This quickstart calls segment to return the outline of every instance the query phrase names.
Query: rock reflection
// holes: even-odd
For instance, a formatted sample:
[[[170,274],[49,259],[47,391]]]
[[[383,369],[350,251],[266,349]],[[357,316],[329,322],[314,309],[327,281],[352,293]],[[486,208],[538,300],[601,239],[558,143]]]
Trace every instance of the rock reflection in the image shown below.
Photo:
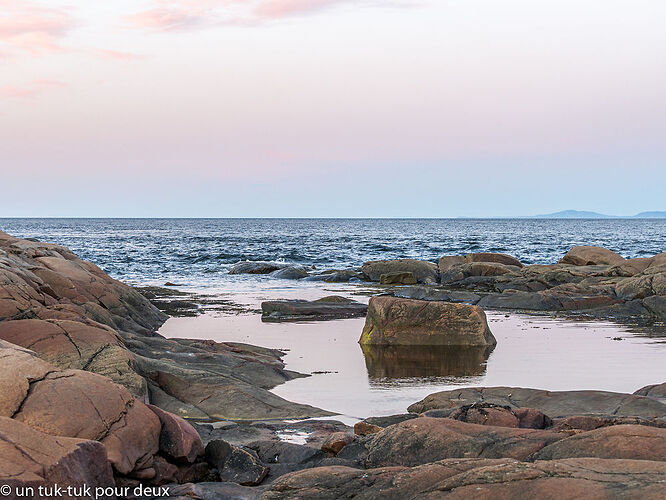
[[[486,368],[486,361],[492,351],[492,347],[462,347],[440,346],[378,346],[362,345],[362,349],[368,374],[370,380],[440,377],[459,377],[484,375]]]

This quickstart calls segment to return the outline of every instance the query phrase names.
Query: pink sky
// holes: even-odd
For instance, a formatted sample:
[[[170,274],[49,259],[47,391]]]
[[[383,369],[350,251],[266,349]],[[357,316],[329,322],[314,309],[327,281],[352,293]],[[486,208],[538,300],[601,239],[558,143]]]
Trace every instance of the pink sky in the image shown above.
[[[181,215],[322,215],[319,197],[297,195],[315,187],[325,197],[342,192],[352,179],[378,184],[384,192],[407,194],[395,198],[386,215],[513,215],[571,208],[606,210],[612,214],[660,208],[662,195],[628,196],[646,182],[663,186],[666,138],[666,3],[656,0],[543,0],[411,0],[115,0],[111,2],[70,2],[55,0],[0,0],[0,168],[8,195],[0,203],[0,215],[153,215],[137,199],[138,185],[160,185],[144,195],[154,201],[163,196],[191,201],[197,212]],[[493,188],[481,187],[486,200],[473,206],[458,192],[426,202],[418,190],[432,182],[461,181],[461,172],[475,172],[469,186],[488,178]],[[350,196],[340,215],[382,215],[376,206]],[[120,200],[74,201],[82,189],[96,189],[103,185]],[[555,183],[558,189],[516,202],[521,193],[516,183],[538,186]],[[290,194],[263,204],[256,199],[268,199],[263,186],[274,184]],[[21,195],[28,179],[40,198],[29,203]],[[243,185],[242,195],[214,196],[231,185]],[[599,190],[572,186],[576,182],[599,183]],[[178,215],[179,206],[168,205],[168,215]]]

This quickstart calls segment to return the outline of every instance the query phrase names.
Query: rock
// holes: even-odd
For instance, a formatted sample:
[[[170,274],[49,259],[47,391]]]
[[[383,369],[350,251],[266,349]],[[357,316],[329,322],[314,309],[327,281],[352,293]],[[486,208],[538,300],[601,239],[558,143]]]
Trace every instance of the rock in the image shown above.
[[[584,458],[527,463],[506,459],[449,459],[413,468],[397,467],[363,470],[340,467],[327,467],[305,470],[284,476],[275,482],[260,498],[264,500],[316,498],[322,500],[336,500],[342,498],[362,498],[366,500],[397,500],[412,498],[428,500],[469,498],[507,500],[522,498],[602,498],[607,499],[636,498],[655,500],[663,497],[663,478],[666,468],[665,463],[636,460],[611,460]]]
[[[287,265],[270,262],[252,261],[242,261],[237,263],[229,269],[229,274],[268,274],[283,268],[287,267]]]
[[[643,396],[658,400],[663,403],[666,403],[666,382],[659,384],[655,384],[646,386],[633,393],[636,395]]]
[[[610,306],[619,303],[617,299],[611,296],[588,293],[578,287],[573,287],[569,285],[561,285],[544,291],[534,292],[529,292],[514,290],[506,290],[499,294],[489,294],[479,300],[477,306],[487,309],[507,309],[549,311],[561,311],[586,310]]]
[[[169,486],[169,500],[256,500],[263,490],[253,487],[248,487],[229,482],[205,482],[194,484],[190,483],[186,484]],[[164,496],[150,498],[149,500],[163,500]]]
[[[489,329],[485,315],[481,307],[443,302],[422,301],[385,296],[377,296],[370,299],[365,325],[359,342],[363,345],[436,345],[459,346],[484,346],[495,345],[496,341]]]
[[[491,404],[482,404],[480,405],[467,405],[454,409],[448,416],[448,418],[474,424],[514,428],[518,428],[520,423],[519,419],[513,411],[509,408]]]
[[[364,420],[364,422],[370,425],[378,426],[384,428],[402,422],[413,419],[418,417],[417,415],[410,413],[401,414],[377,417],[369,417]]]
[[[383,430],[383,427],[377,426],[364,421],[359,421],[354,426],[354,434],[360,436],[366,436],[370,435],[375,434]]]
[[[512,411],[519,421],[519,428],[544,429],[550,427],[553,423],[551,419],[542,412],[533,408],[518,408]]]
[[[361,271],[368,281],[378,282],[382,274],[389,274],[396,273],[411,272],[418,283],[427,283],[434,284],[438,282],[438,272],[437,265],[431,262],[423,261],[412,259],[399,259],[395,260],[370,261],[363,264]]]
[[[653,295],[666,295],[666,266],[648,267],[644,272],[625,279],[616,284],[615,291],[618,296],[626,300],[639,299],[644,299]]]
[[[550,444],[565,437],[565,434],[544,430],[518,429],[472,424],[444,418],[421,417],[391,426],[374,435],[366,445],[368,452],[366,463],[368,468],[385,466],[414,466],[448,458],[511,458],[523,460]]]
[[[380,284],[391,285],[415,285],[417,281],[412,272],[396,272],[394,273],[381,274],[379,279]]]
[[[609,265],[613,266],[622,264],[625,260],[622,256],[610,250],[601,247],[591,246],[576,246],[569,250],[559,262],[561,264],[569,264],[577,266],[596,265]]]
[[[420,300],[425,300],[466,303],[472,305],[476,304],[480,300],[481,296],[471,292],[455,290],[448,290],[437,288],[430,286],[407,286],[393,291],[392,294],[397,297]]]
[[[307,281],[319,281],[331,283],[346,282],[357,280],[359,280],[364,276],[356,270],[348,270],[332,270],[324,271],[319,274],[311,275],[304,279]]]
[[[281,441],[263,440],[250,443],[246,446],[255,451],[261,461],[265,464],[269,465],[277,463],[284,464],[300,465],[305,464],[313,465],[327,456],[320,450],[311,446],[292,443]]]
[[[439,259],[438,264],[438,269],[440,274],[445,272],[452,268],[452,267],[460,265],[466,262],[464,256],[444,256]]]
[[[160,421],[161,425],[161,429],[159,437],[159,449],[170,458],[178,462],[182,462],[193,463],[200,456],[204,455],[204,445],[198,433],[190,424],[180,417],[164,411],[159,408],[152,405],[147,406],[156,414]]]
[[[335,296],[329,296],[315,301],[297,300],[275,300],[262,302],[262,321],[286,321],[325,320],[356,317],[366,315],[367,306],[358,302]]]
[[[21,320],[0,322],[0,338],[14,344],[29,348],[39,354],[41,358],[57,367],[65,369],[69,368],[86,370],[109,377],[115,382],[125,386],[136,396],[145,397],[147,390],[146,382],[133,368],[133,357],[127,349],[119,335],[111,328],[91,321],[86,323],[80,321],[27,319]]]
[[[441,274],[440,281],[442,285],[451,284],[468,280],[485,277],[490,278],[514,273],[518,272],[520,268],[516,266],[512,266],[504,264],[491,262],[472,262],[456,266]]]
[[[205,449],[205,453],[206,461],[213,467],[218,469],[220,480],[235,483],[246,486],[252,486],[260,484],[268,473],[268,469],[253,455],[244,449],[231,445],[225,441],[219,440],[209,442]]]
[[[94,441],[54,436],[39,432],[20,422],[6,417],[0,417],[0,482],[10,487],[13,492],[26,490],[22,488],[34,488],[35,495],[22,495],[37,499],[48,498],[37,494],[39,487],[53,487],[57,485],[67,491],[67,487],[81,488],[85,486],[93,487],[91,495],[76,495],[76,498],[95,499],[95,487],[111,488],[115,485],[110,464],[106,457],[104,446]],[[4,498],[19,498],[19,495],[2,493]],[[110,500],[115,497],[103,495],[99,499]],[[60,498],[75,498],[65,494]]]
[[[496,253],[472,253],[465,256],[465,262],[474,262],[497,263],[506,265],[511,266],[515,266],[520,268],[524,266],[519,260],[512,256],[506,254]]]
[[[421,401],[410,406],[408,410],[414,413],[422,413],[429,410],[444,408],[454,408],[475,403],[491,403],[512,408],[531,408],[539,410],[553,419],[575,415],[597,415],[638,416],[646,418],[663,417],[666,413],[666,405],[658,401],[642,396],[601,391],[554,391],[509,387],[482,387],[480,388],[465,388],[431,394]]]
[[[296,280],[308,277],[309,273],[303,269],[299,267],[287,267],[280,269],[276,270],[270,273],[270,276],[276,278],[281,279],[285,279]]]
[[[653,319],[658,321],[662,321],[666,320],[666,295],[655,295],[648,297],[643,300],[643,305],[651,314]]]
[[[666,429],[640,425],[617,425],[593,430],[572,436],[547,446],[536,453],[533,458],[537,460],[546,460],[589,457],[613,459],[628,459],[662,461],[666,461]]]
[[[607,415],[609,416],[579,415],[556,419],[552,424],[552,430],[568,432],[571,431],[587,431],[609,426],[620,425],[641,425],[666,428],[666,421],[658,418],[649,418]]]
[[[158,418],[142,403],[133,398],[127,389],[114,383],[109,379],[89,372],[74,370],[60,370],[42,361],[29,351],[17,348],[3,341],[0,345],[0,358],[3,362],[3,369],[0,373],[0,394],[5,395],[0,404],[0,416],[10,417],[29,426],[38,431],[55,436],[70,437],[100,441],[106,448],[109,460],[117,472],[126,474],[139,469],[157,453],[160,427]],[[76,408],[76,418],[72,418],[72,410]]]
[[[611,267],[607,273],[611,276],[616,276],[629,277],[644,272],[653,262],[653,258],[634,258],[632,259],[626,259],[625,261]]]
[[[330,435],[328,439],[321,445],[321,450],[326,453],[330,453],[336,455],[346,446],[352,443],[355,439],[354,434],[348,433],[338,432]]]

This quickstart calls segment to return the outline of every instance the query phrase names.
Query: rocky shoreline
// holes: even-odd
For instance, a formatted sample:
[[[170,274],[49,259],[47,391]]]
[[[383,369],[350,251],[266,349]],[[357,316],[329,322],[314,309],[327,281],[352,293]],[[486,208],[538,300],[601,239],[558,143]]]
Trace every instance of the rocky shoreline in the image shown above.
[[[18,239],[0,232],[0,354],[4,368],[0,374],[0,479],[14,489],[55,485],[108,487],[99,498],[160,497],[150,494],[133,495],[135,486],[166,487],[170,498],[188,499],[367,498],[662,498],[666,475],[666,384],[652,385],[627,394],[592,391],[553,392],[520,388],[472,388],[435,393],[409,407],[407,414],[364,419],[352,428],[332,420],[315,420],[332,414],[323,410],[283,400],[268,390],[302,375],[285,369],[280,351],[236,343],[163,338],[155,332],[168,317],[144,296],[156,291],[140,292],[109,277],[102,270],[58,245]],[[524,266],[510,255],[490,254],[444,257],[437,264],[413,260],[368,262],[357,270],[334,270],[314,274],[311,270],[240,263],[234,272],[273,273],[275,278],[317,281],[364,281],[378,284],[378,290],[394,296],[372,299],[361,343],[396,351],[423,342],[459,348],[491,349],[495,342],[482,308],[536,311],[565,311],[631,322],[658,324],[666,319],[666,253],[647,259],[626,259],[606,249],[576,247],[553,266]],[[286,314],[287,319],[327,319],[365,314],[365,305],[331,298],[318,304],[302,301],[266,306],[264,315]],[[172,310],[193,310],[189,298],[172,294],[184,303]]]

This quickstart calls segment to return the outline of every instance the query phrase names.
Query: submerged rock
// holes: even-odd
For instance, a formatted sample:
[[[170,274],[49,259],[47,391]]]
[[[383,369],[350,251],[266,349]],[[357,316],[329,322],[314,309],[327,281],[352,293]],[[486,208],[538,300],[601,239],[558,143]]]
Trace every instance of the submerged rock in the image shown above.
[[[287,265],[273,262],[251,261],[241,261],[232,266],[229,271],[229,274],[268,274],[283,268],[287,267]]]
[[[485,314],[480,307],[444,302],[424,301],[385,296],[378,296],[370,299],[366,321],[359,343],[363,345],[427,345],[450,346],[488,346],[495,345],[496,341],[488,326]]]
[[[317,320],[325,320],[365,316],[367,309],[367,305],[343,297],[335,296],[329,296],[314,301],[298,300],[275,300],[262,302],[262,321],[294,321]]]
[[[286,267],[281,269],[276,270],[270,273],[270,276],[274,278],[296,280],[305,278],[309,276],[309,273],[303,269],[299,267]]]

